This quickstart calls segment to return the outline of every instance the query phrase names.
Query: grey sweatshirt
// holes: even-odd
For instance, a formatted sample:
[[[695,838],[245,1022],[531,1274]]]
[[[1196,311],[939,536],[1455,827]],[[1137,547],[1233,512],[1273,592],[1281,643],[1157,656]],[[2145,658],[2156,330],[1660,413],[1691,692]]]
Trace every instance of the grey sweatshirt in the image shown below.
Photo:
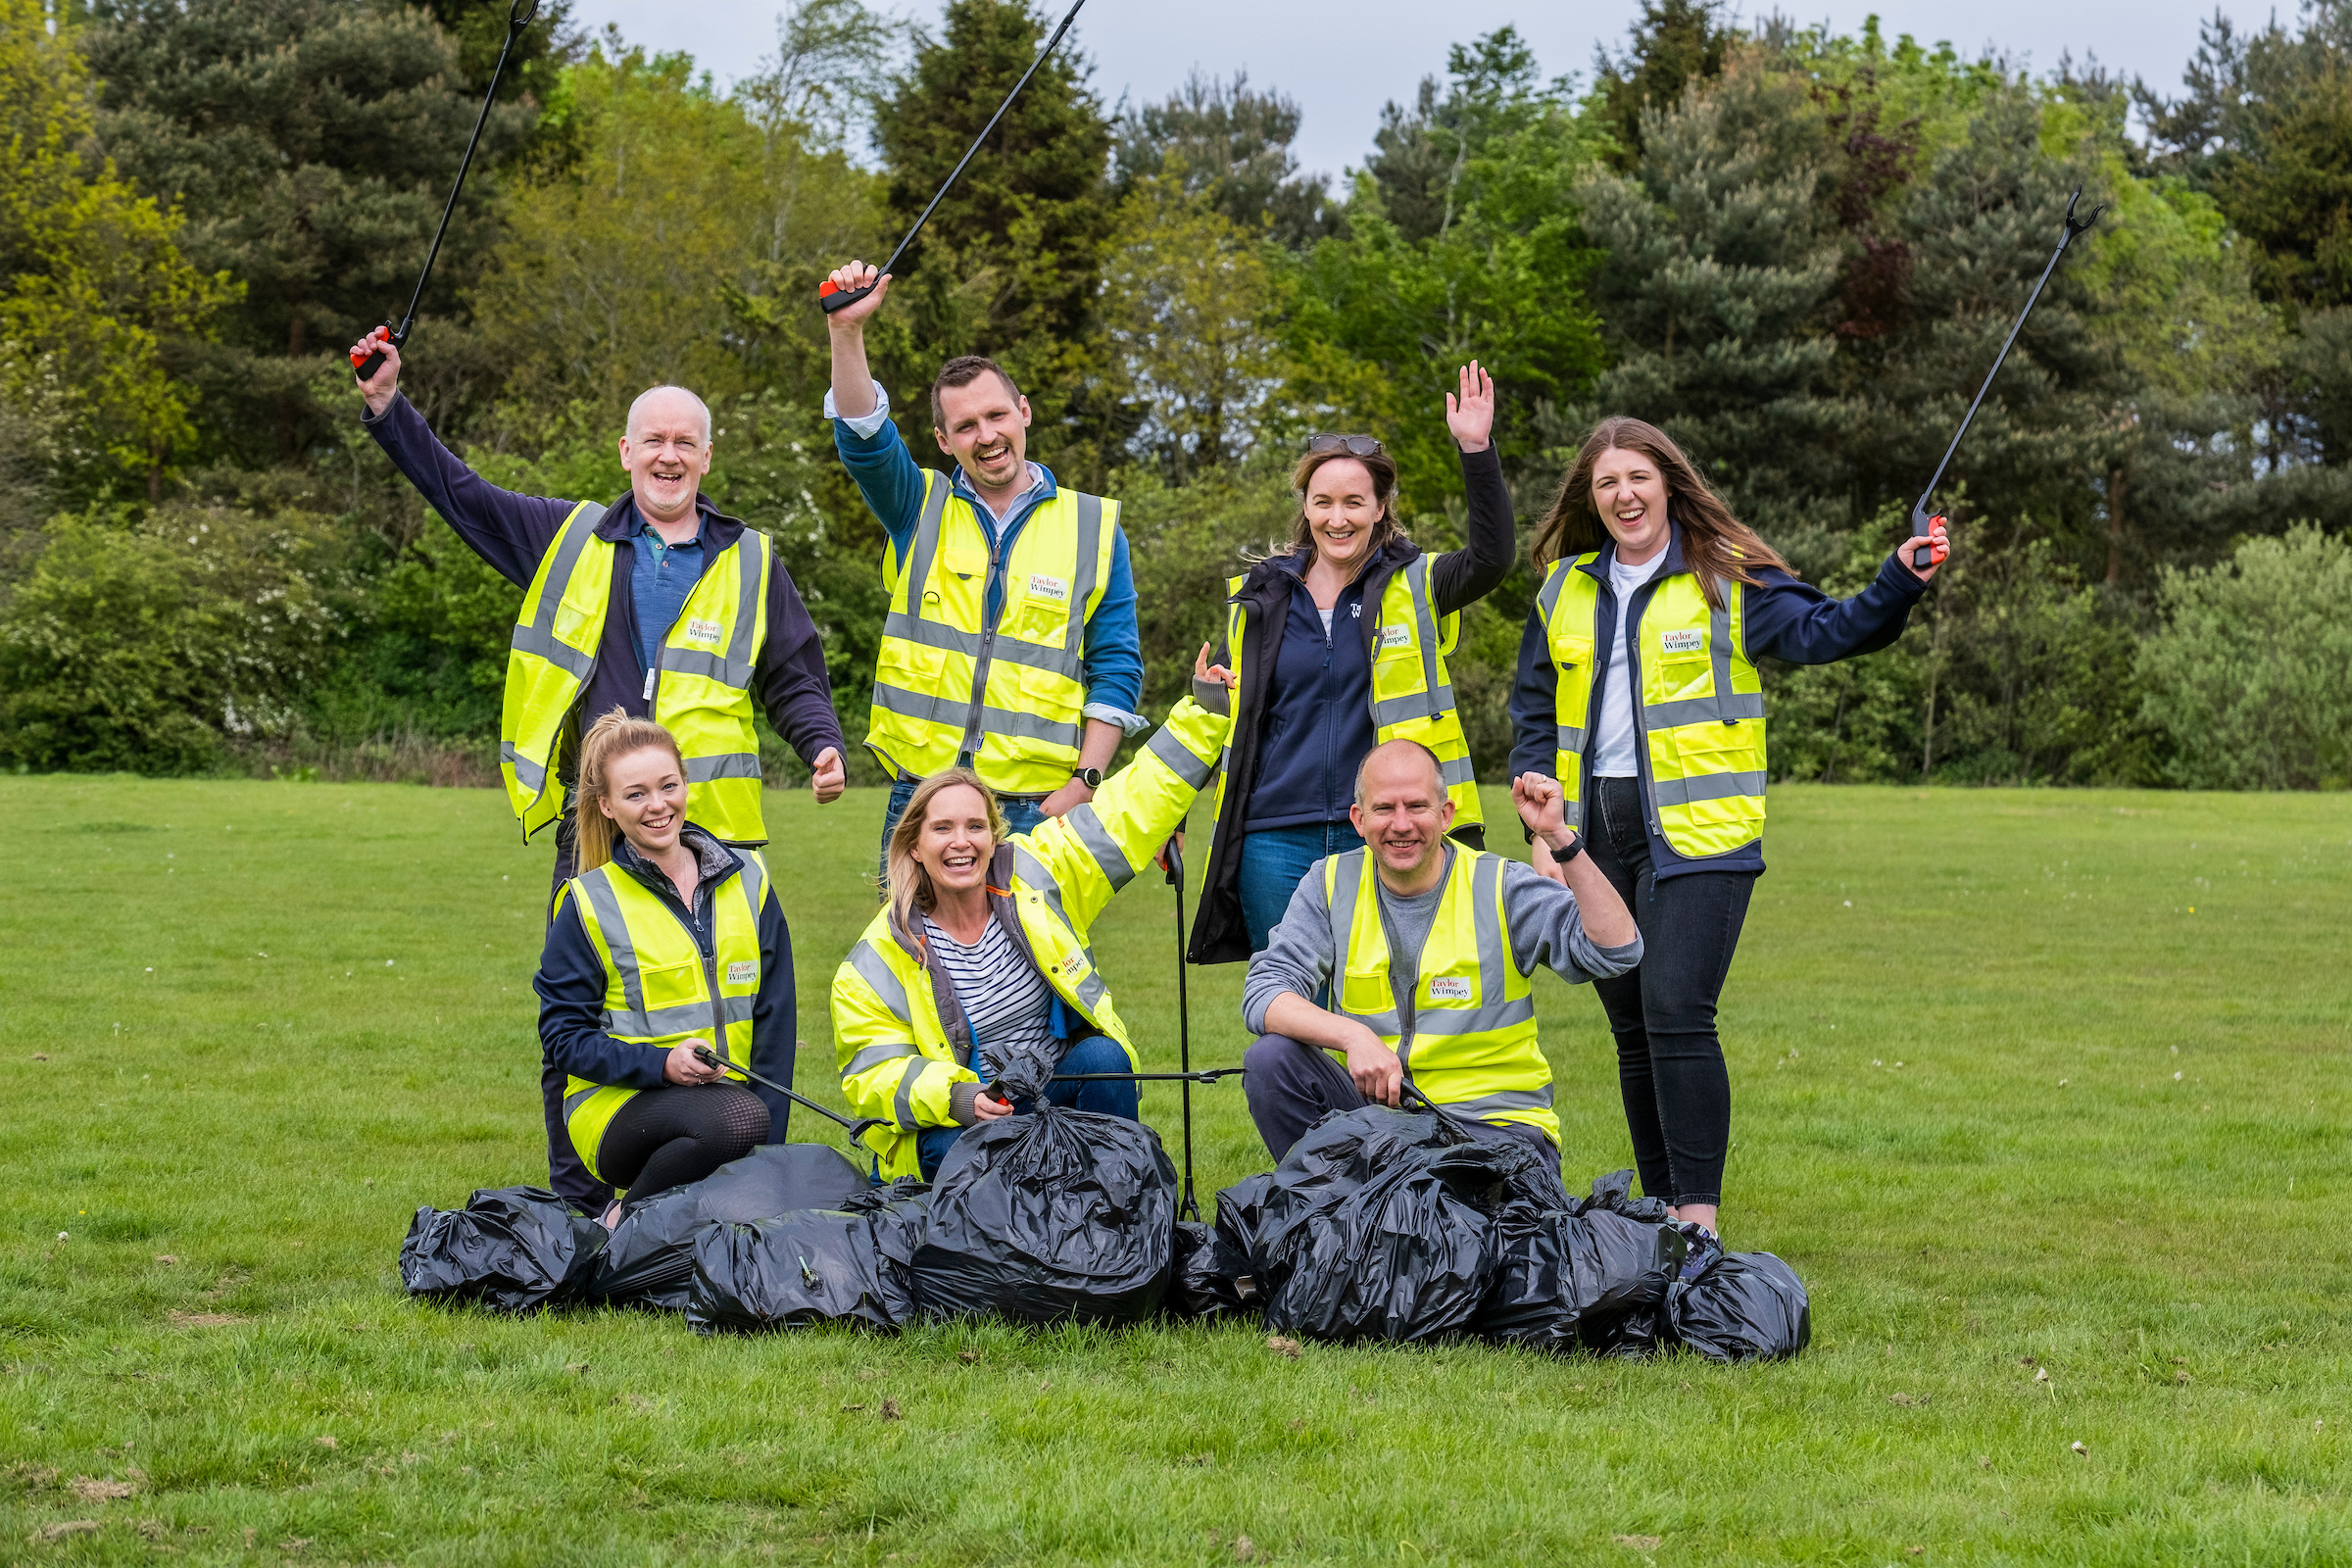
[[[1546,966],[1573,985],[1621,974],[1639,964],[1643,950],[1640,937],[1618,948],[1599,948],[1585,931],[1574,894],[1520,861],[1504,862],[1502,903],[1515,965],[1523,975]],[[1267,948],[1250,958],[1242,1004],[1245,1025],[1252,1035],[1266,1033],[1265,1014],[1273,1000],[1288,991],[1312,1001],[1330,982],[1338,963],[1320,861],[1298,886]],[[1376,880],[1384,927],[1391,950],[1390,978],[1400,1021],[1407,1034],[1412,1030],[1420,956],[1443,897],[1445,881],[1425,894],[1402,899]],[[1447,844],[1448,870],[1457,848]]]

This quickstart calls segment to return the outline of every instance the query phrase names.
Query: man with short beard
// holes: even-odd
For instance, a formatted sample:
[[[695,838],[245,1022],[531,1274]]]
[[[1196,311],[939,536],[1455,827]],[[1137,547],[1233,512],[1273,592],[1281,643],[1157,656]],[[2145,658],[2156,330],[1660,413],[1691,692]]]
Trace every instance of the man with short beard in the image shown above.
[[[1549,880],[1526,864],[1460,845],[1446,836],[1454,812],[1434,752],[1401,738],[1376,747],[1358,769],[1351,818],[1366,847],[1318,861],[1300,885],[1266,948],[1252,958],[1245,985],[1244,1017],[1256,1040],[1245,1056],[1244,1084],[1251,1115],[1277,1161],[1324,1114],[1371,1103],[1398,1105],[1401,1084],[1475,1124],[1529,1141],[1557,1164],[1559,1133],[1548,1065],[1538,1041],[1531,975],[1545,966],[1572,984],[1623,973],[1640,962],[1642,943],[1626,905],[1564,824],[1558,783],[1532,773],[1513,782],[1513,797],[1523,821],[1562,861],[1566,883]]]
[[[754,700],[812,772],[811,791],[821,805],[839,797],[845,785],[844,748],[819,639],[794,583],[763,535],[719,513],[698,488],[710,464],[712,425],[702,400],[679,386],[652,387],[633,402],[617,449],[631,488],[610,505],[517,494],[490,485],[433,436],[421,414],[397,390],[402,357],[380,328],[353,346],[353,364],[380,351],[380,368],[360,386],[368,431],[424,499],[485,563],[524,593],[510,652],[501,723],[501,774],[526,838],[556,822],[555,889],[573,876],[577,830],[571,794],[581,732],[612,710],[663,724],[677,741],[688,781],[687,820],[737,849],[766,843]],[[581,1162],[563,1122],[564,1072],[543,1068],[553,1186],[564,1198],[600,1208],[611,1192]]]
[[[1117,502],[1060,488],[1053,472],[1026,458],[1029,403],[1001,365],[975,355],[949,360],[930,390],[934,439],[956,466],[947,474],[919,466],[890,420],[888,395],[869,372],[862,330],[886,298],[891,278],[855,260],[830,275],[841,289],[874,288],[870,295],[825,318],[831,338],[831,386],[823,405],[842,460],[891,540],[882,568],[889,606],[878,652],[867,745],[895,781],[881,835],[886,854],[893,828],[919,779],[952,766],[969,766],[996,794],[1010,831],[1024,832],[1092,799],[1124,734],[1151,727],[1139,713],[1143,672],[1132,571]]]

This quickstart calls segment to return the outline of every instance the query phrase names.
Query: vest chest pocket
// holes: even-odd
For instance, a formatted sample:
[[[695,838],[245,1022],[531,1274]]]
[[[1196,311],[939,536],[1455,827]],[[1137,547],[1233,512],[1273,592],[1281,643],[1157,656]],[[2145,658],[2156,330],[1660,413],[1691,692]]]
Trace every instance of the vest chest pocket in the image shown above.
[[[673,963],[645,963],[641,954],[639,966],[640,992],[652,1028],[643,1032],[663,1036],[710,1032],[710,1021],[704,992],[704,978],[699,955]],[[614,1033],[630,1034],[640,1032],[635,1022],[616,1017]],[[611,998],[608,1002],[616,1015],[627,1007],[625,998]],[[674,1011],[680,1008],[689,1009],[685,1014]]]
[[[1550,654],[1556,665],[1563,670],[1589,667],[1592,662],[1594,639],[1588,637],[1554,637],[1550,643]]]
[[[1038,571],[1016,569],[1008,575],[1006,612],[1004,629],[1012,636],[1031,643],[1057,648],[1063,647],[1071,615],[1074,587],[1068,578]]]
[[[1409,661],[1418,665],[1420,654],[1415,628],[1408,622],[1385,621],[1378,627],[1374,649],[1375,662]]]
[[[937,567],[967,581],[980,577],[988,571],[989,558],[986,547],[967,539],[944,540],[936,560]]]

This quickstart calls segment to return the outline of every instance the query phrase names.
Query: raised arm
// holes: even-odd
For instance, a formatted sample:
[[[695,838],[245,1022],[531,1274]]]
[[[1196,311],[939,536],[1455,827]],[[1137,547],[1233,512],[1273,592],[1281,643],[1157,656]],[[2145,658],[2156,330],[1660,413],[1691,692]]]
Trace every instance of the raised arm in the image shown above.
[[[1438,614],[1454,613],[1489,595],[1509,573],[1515,550],[1515,523],[1509,490],[1491,437],[1496,403],[1492,378],[1475,361],[1459,370],[1459,391],[1446,396],[1447,422],[1459,450],[1468,511],[1465,547],[1437,556],[1431,564],[1431,590]]]
[[[425,501],[483,561],[517,587],[527,587],[542,557],[575,505],[574,501],[522,495],[487,483],[434,436],[423,417],[397,388],[402,356],[377,330],[354,346],[355,356],[371,349],[382,352],[385,363],[360,389],[367,411],[362,423]]]
[[[837,452],[867,504],[886,530],[901,564],[921,515],[925,478],[889,417],[889,398],[871,374],[863,339],[863,327],[882,306],[891,281],[868,264],[854,261],[832,272],[832,280],[846,290],[875,284],[872,294],[826,318],[831,357],[831,382],[825,399],[824,416],[833,421]]]
[[[1197,795],[1212,776],[1231,721],[1186,697],[1129,763],[1106,780],[1094,799],[1013,840],[1056,886],[1064,914],[1082,935],[1112,895],[1131,880],[1185,819]]]
[[[1550,907],[1562,920],[1573,915],[1576,926],[1545,946],[1543,961],[1572,981],[1620,974],[1640,960],[1641,939],[1634,917],[1616,890],[1588,854],[1575,854],[1562,864],[1556,858],[1572,850],[1578,835],[1564,823],[1564,797],[1560,783],[1544,772],[1517,776],[1512,785],[1513,800],[1524,824],[1553,857],[1552,881],[1569,899],[1569,906],[1561,911],[1554,901]],[[1532,971],[1533,962],[1521,964],[1523,971]]]

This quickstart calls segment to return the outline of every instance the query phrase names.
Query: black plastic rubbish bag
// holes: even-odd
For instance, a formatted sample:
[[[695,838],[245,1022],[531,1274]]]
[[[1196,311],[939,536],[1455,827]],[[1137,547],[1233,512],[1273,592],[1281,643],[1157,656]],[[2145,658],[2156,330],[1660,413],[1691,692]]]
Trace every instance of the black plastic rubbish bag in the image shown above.
[[[701,1229],[711,1222],[750,1222],[801,1210],[839,1207],[871,1190],[867,1176],[832,1146],[819,1144],[765,1145],[696,1182],[666,1190],[626,1205],[585,1293],[592,1299],[672,1310],[684,1310],[694,1270],[693,1244]]]
[[[1557,1210],[1513,1202],[1497,1219],[1499,1259],[1494,1284],[1474,1327],[1494,1339],[1558,1353],[1582,1348],[1606,1355],[1642,1355],[1654,1348],[1660,1333],[1657,1309],[1686,1257],[1687,1241],[1674,1227],[1661,1200],[1629,1199],[1631,1172],[1621,1171],[1594,1181],[1592,1197]]]
[[[1175,1229],[1173,1268],[1163,1305],[1166,1315],[1179,1319],[1211,1319],[1263,1306],[1246,1252],[1230,1245],[1221,1234],[1197,1222],[1179,1221]]]
[[[943,1161],[932,1190],[928,1230],[912,1260],[916,1298],[927,1315],[942,1318],[993,1314],[1016,1321],[1136,1322],[1157,1312],[1171,1269],[1178,1184],[1175,1169],[1150,1127],[1121,1117],[1051,1107],[981,1124],[963,1133]]]
[[[1401,1163],[1376,1176],[1334,1204],[1309,1215],[1289,1237],[1289,1272],[1266,1311],[1266,1327],[1318,1340],[1414,1342],[1448,1333],[1467,1324],[1492,1282],[1495,1262],[1494,1227],[1490,1217],[1457,1195],[1448,1167],[1477,1159],[1492,1146],[1480,1144],[1449,1151],[1428,1163]]]
[[[1811,1332],[1808,1292],[1785,1261],[1766,1251],[1724,1254],[1693,1280],[1671,1286],[1663,1303],[1665,1338],[1712,1360],[1723,1362],[1794,1356],[1808,1346]]]
[[[837,1210],[809,1209],[745,1223],[718,1221],[707,1223],[695,1234],[686,1312],[690,1325],[707,1335],[720,1329],[757,1330],[845,1322],[883,1332],[900,1327],[906,1304],[904,1296],[893,1301],[876,1243],[874,1215]]]
[[[609,1237],[597,1218],[576,1214],[550,1190],[529,1187],[475,1191],[461,1211],[419,1207],[400,1250],[399,1265],[404,1285],[411,1296],[442,1301],[476,1302],[501,1312],[522,1312],[570,1300],[585,1289]]]

